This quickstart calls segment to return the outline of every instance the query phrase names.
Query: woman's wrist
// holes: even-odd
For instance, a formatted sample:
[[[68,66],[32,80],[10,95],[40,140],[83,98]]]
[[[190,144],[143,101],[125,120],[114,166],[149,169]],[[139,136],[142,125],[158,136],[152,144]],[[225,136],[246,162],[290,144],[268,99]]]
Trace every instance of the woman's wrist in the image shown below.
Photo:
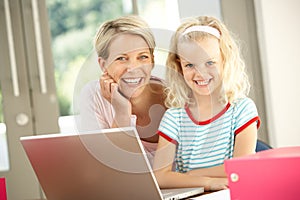
[[[121,127],[130,126],[131,124],[131,112],[124,110],[119,110],[115,112],[114,122],[117,127]]]

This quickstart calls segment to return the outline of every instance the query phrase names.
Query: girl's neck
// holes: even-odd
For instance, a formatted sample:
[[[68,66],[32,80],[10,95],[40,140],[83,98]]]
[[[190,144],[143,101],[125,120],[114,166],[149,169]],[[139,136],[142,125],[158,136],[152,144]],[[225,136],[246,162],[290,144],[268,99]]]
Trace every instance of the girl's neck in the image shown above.
[[[227,103],[228,102],[220,102],[218,98],[213,96],[203,96],[199,97],[199,96],[196,98],[194,98],[194,104],[188,105],[189,108],[194,118],[198,121],[204,121],[208,120],[212,118],[218,114],[226,107]]]

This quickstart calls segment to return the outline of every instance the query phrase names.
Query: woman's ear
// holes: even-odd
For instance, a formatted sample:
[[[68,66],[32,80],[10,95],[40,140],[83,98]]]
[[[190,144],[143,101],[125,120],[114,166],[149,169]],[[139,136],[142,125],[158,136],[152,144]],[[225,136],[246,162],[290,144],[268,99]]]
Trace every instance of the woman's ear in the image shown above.
[[[152,70],[154,68],[155,64],[155,59],[154,61],[155,57],[154,59],[154,54],[150,57],[152,57]]]
[[[106,71],[105,64],[105,59],[101,58],[103,57],[98,57],[98,63],[103,73],[104,72]]]

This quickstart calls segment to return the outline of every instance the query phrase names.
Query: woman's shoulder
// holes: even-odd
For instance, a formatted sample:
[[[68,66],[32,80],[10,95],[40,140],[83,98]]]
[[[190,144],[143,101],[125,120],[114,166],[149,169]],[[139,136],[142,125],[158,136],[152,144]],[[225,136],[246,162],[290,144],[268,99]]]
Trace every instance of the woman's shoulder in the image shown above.
[[[149,86],[151,87],[149,87],[152,92],[155,96],[155,98],[160,98],[163,102],[165,98],[165,91],[166,85],[164,81],[164,80],[161,79],[157,77],[153,77],[153,75],[150,79]]]
[[[100,86],[99,81],[100,80],[93,80],[88,82],[82,87],[81,92],[82,93],[89,93],[97,91],[99,91]]]
[[[92,88],[96,88],[94,87],[99,86],[99,80],[92,80],[88,82],[83,86],[89,88],[89,87]]]
[[[151,76],[150,79],[150,84],[155,84],[162,85],[164,88],[166,85],[166,84],[165,80],[164,80],[160,78],[155,76]]]
[[[79,97],[81,100],[82,101],[95,100],[95,98],[99,99],[100,97],[101,99],[100,88],[99,80],[93,80],[88,82],[81,88],[79,95],[80,93]]]

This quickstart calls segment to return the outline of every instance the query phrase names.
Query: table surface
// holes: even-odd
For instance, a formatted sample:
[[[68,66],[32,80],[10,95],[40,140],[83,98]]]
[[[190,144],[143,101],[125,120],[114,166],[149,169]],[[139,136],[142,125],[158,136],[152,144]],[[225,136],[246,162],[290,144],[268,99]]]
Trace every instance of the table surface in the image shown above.
[[[224,190],[208,193],[205,193],[197,197],[189,198],[192,200],[230,200],[230,193],[229,189],[226,189]]]
[[[205,192],[205,193],[198,196],[199,197],[188,198],[191,200],[230,200],[230,194],[229,189],[227,189],[223,190],[214,192]],[[34,200],[47,200],[45,199],[31,199]]]

